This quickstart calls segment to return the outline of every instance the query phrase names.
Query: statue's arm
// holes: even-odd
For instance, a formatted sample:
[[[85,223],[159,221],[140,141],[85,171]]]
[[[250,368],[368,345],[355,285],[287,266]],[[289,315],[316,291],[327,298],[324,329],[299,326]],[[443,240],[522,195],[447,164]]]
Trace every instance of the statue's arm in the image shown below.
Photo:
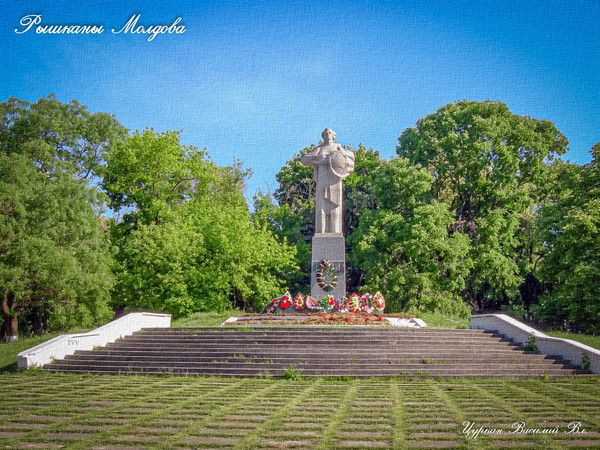
[[[320,149],[318,148],[317,148],[312,151],[304,156],[301,160],[300,163],[306,166],[313,166],[318,165],[321,161]]]

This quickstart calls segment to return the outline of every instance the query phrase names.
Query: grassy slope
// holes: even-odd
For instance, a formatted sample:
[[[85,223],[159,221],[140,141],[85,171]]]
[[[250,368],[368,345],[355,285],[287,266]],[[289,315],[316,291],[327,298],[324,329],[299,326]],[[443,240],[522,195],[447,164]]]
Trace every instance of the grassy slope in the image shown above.
[[[11,343],[0,343],[0,373],[11,372],[15,372],[17,369],[17,354],[23,351],[33,347],[53,338],[60,334],[49,334],[44,336],[25,338],[20,338],[16,341]]]
[[[600,336],[594,336],[582,334],[576,334],[559,331],[552,331],[544,333],[550,336],[566,339],[568,339],[579,342],[594,348],[600,350]]]

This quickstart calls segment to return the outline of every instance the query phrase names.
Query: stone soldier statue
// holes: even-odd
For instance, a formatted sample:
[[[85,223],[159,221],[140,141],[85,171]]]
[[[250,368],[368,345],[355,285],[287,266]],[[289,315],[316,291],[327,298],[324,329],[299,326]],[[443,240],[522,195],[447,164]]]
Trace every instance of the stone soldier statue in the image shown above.
[[[342,180],[351,174],[354,169],[355,158],[353,152],[343,148],[341,144],[334,142],[337,134],[327,127],[322,133],[324,143],[318,146],[302,158],[301,164],[314,167],[313,178],[316,184],[315,233],[320,234],[329,233],[342,234],[342,200],[343,196],[342,185]]]

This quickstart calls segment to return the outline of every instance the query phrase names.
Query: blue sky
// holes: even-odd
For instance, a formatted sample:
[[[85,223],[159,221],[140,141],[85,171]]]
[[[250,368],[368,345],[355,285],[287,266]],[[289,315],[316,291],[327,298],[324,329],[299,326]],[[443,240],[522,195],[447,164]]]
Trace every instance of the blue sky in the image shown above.
[[[0,27],[0,102],[12,96],[33,102],[53,92],[61,102],[76,99],[94,111],[110,112],[129,129],[182,130],[182,143],[206,148],[214,161],[225,166],[237,158],[254,171],[247,194],[276,189],[275,173],[299,150],[318,141],[325,126],[336,130],[339,143],[374,147],[385,157],[394,156],[397,139],[405,128],[414,126],[418,119],[455,100],[502,100],[517,114],[552,120],[571,142],[571,151],[564,157],[580,164],[590,161],[589,148],[600,140],[600,0],[532,1],[262,1],[86,1],[4,1]],[[32,14],[41,15],[41,25],[103,25],[105,30],[101,35],[43,35],[31,30],[22,34],[14,33],[23,17]],[[134,14],[140,14],[138,25],[170,25],[178,16],[186,27],[184,34],[159,35],[150,43],[144,35],[116,34]]]

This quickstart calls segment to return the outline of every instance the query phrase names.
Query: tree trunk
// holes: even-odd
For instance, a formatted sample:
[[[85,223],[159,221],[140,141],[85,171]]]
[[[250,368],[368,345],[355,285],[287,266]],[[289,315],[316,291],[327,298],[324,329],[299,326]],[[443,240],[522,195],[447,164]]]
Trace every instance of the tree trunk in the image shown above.
[[[113,320],[119,319],[120,318],[124,316],[125,305],[121,305],[119,306],[115,306],[113,307],[114,315]]]
[[[1,305],[2,315],[4,322],[4,340],[8,342],[12,342],[17,340],[18,336],[18,319],[16,313],[9,308],[8,297],[8,291],[5,290],[2,299]]]
[[[32,309],[31,314],[32,331],[35,336],[41,336],[45,330],[44,329],[44,319],[43,317],[44,313],[42,307],[39,306]]]

